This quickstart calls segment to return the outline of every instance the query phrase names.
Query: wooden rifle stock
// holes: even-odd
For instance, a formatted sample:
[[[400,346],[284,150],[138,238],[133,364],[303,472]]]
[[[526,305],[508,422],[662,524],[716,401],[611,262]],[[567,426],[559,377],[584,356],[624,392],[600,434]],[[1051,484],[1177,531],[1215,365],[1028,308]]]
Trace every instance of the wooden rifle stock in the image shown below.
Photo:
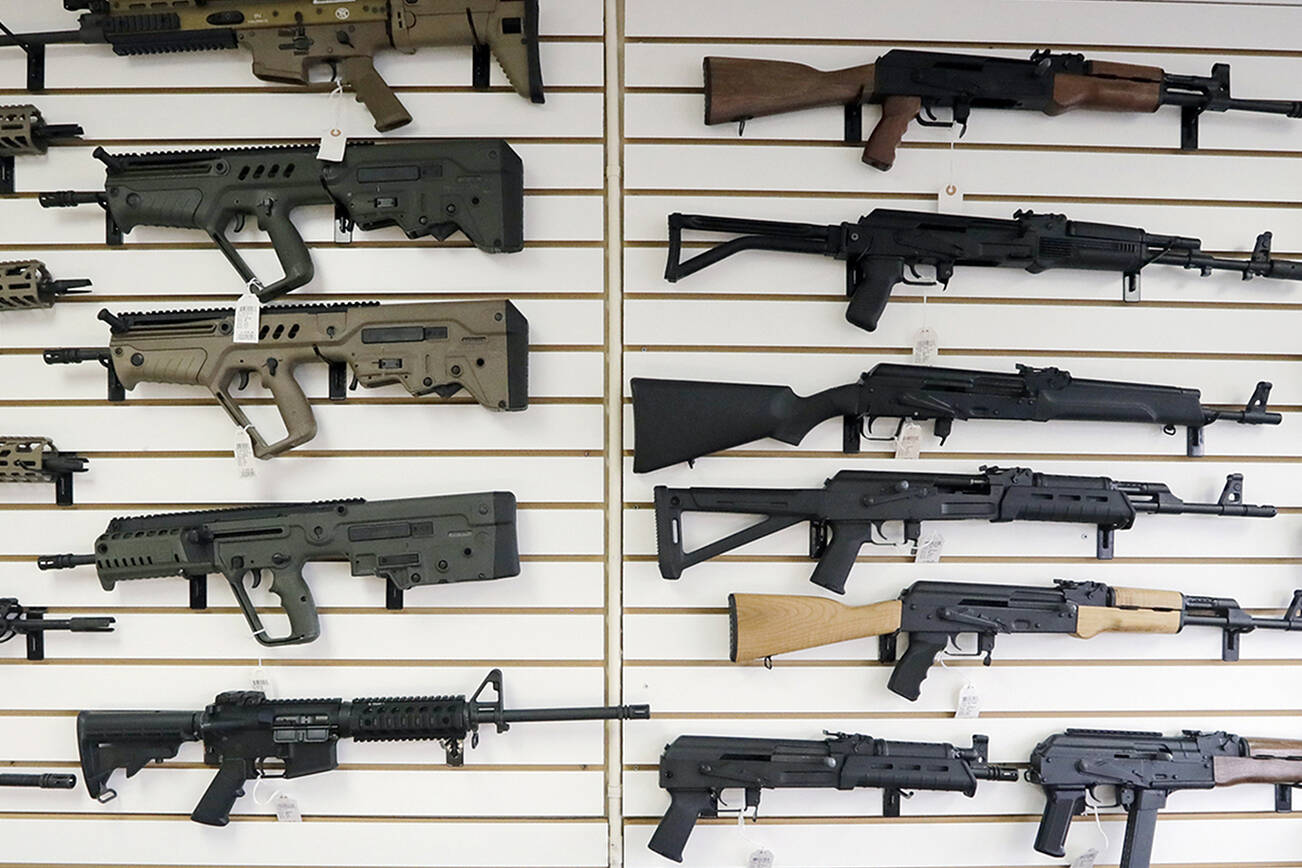
[[[853,639],[894,633],[900,628],[902,605],[898,599],[857,607],[818,597],[786,595],[733,594],[729,596],[730,632],[730,659],[734,662],[742,662]]]
[[[841,70],[825,71],[794,62],[720,57],[705,57],[704,62],[705,122],[711,124],[743,121],[747,119],[810,108],[866,102],[874,89],[874,65],[870,64]]]

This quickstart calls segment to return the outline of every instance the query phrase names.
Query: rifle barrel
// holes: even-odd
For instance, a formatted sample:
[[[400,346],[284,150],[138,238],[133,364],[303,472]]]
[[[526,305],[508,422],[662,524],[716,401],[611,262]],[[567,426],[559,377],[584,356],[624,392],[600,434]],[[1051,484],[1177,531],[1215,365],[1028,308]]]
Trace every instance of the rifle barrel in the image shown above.
[[[88,42],[82,30],[64,30],[17,34],[13,36],[5,35],[0,35],[0,47],[8,47],[32,45],[70,44]]]
[[[621,720],[650,719],[650,705],[624,705],[620,706],[525,709],[503,710],[500,715],[501,721],[505,723],[617,719]]]

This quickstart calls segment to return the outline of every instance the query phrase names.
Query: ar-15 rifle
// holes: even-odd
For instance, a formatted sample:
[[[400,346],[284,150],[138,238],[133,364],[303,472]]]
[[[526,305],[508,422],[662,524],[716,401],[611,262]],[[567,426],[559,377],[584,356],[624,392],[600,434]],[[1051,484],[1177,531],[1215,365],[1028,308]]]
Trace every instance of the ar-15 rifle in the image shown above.
[[[870,787],[883,789],[883,816],[899,817],[902,793],[916,790],[960,792],[970,797],[975,794],[978,780],[1017,781],[1017,770],[988,764],[988,737],[974,734],[969,749],[943,743],[889,741],[858,734],[828,733],[824,740],[681,736],[665,747],[659,763],[659,785],[669,793],[671,802],[648,845],[652,851],[681,863],[683,850],[698,818],[717,818],[720,795],[727,788],[745,788],[745,809],[757,811],[762,789],[809,788],[846,790]]]
[[[347,370],[351,368],[357,383],[369,388],[401,383],[411,395],[450,398],[464,388],[478,403],[493,410],[514,411],[528,407],[528,321],[509,301],[469,301],[459,302],[388,305],[374,303],[284,305],[268,306],[261,311],[258,343],[234,343],[234,308],[111,315],[106,309],[98,315],[111,329],[109,347],[48,349],[43,355],[47,365],[98,361],[107,368],[109,401],[125,401],[125,391],[145,382],[206,386],[239,428],[249,433],[255,456],[270,459],[314,438],[317,429],[311,406],[293,374],[298,365],[322,362],[329,366],[329,397],[336,402],[347,399]],[[269,445],[248,418],[229,388],[237,381],[241,391],[253,374],[271,392],[285,424],[286,437]]]
[[[45,88],[45,51],[48,44],[107,44],[120,56],[244,48],[252,53],[254,76],[265,81],[307,86],[311,69],[324,63],[333,67],[337,80],[354,91],[373,116],[377,131],[387,131],[410,123],[412,117],[373,65],[375,54],[388,49],[413,55],[419,47],[468,46],[473,52],[472,86],[483,91],[489,87],[489,57],[495,57],[515,91],[535,103],[545,102],[539,48],[538,0],[381,0],[377,2],[338,0],[325,4],[312,0],[209,0],[167,3],[166,11],[142,11],[138,3],[115,0],[63,0],[67,11],[85,11],[74,30],[9,35],[0,39],[0,46],[21,46],[28,54],[27,90],[39,91]]]
[[[113,519],[94,545],[94,555],[42,555],[37,564],[43,571],[95,564],[102,587],[109,591],[120,581],[181,576],[189,580],[191,609],[206,608],[206,576],[219,573],[227,580],[256,639],[263,645],[301,644],[315,640],[320,631],[317,609],[302,572],[306,562],[348,560],[353,576],[375,575],[386,580],[386,607],[400,610],[404,591],[413,587],[500,578],[519,575],[515,497],[509,492],[480,493],[367,502],[363,499],[257,506]],[[271,573],[270,591],[277,595],[290,624],[285,636],[270,637],[244,583],[250,575],[255,588],[265,571]]]
[[[38,108],[32,105],[0,105],[0,194],[9,194],[15,192],[15,157],[42,155],[46,153],[50,144],[55,141],[75,138],[83,134],[83,128],[75,124],[47,124]]]
[[[77,729],[82,770],[90,796],[106,803],[118,794],[105,785],[115,770],[122,767],[129,778],[149,763],[173,758],[183,742],[203,741],[204,763],[219,770],[191,816],[192,821],[214,826],[227,826],[230,811],[248,780],[272,776],[267,760],[284,765],[279,777],[296,778],[337,768],[337,743],[344,738],[360,741],[438,741],[443,746],[449,766],[464,764],[463,743],[469,735],[472,748],[478,745],[480,725],[491,725],[503,733],[515,722],[648,719],[649,705],[505,710],[501,671],[494,668],[469,700],[463,695],[338,699],[269,699],[260,691],[223,692],[204,711],[83,711],[78,714]],[[490,687],[496,695],[480,699]]]
[[[1158,810],[1165,806],[1169,793],[1248,783],[1272,783],[1276,786],[1275,811],[1288,812],[1292,808],[1291,788],[1302,787],[1302,741],[1248,738],[1223,732],[1188,731],[1168,738],[1160,733],[1069,729],[1039,742],[1031,755],[1027,779],[1042,786],[1047,800],[1034,846],[1037,851],[1060,858],[1065,855],[1064,844],[1073,817],[1084,813],[1097,786],[1115,787],[1119,804],[1128,814],[1120,863],[1121,868],[1149,868]]]
[[[1112,558],[1114,531],[1129,529],[1139,513],[1274,517],[1276,507],[1243,504],[1242,474],[1230,474],[1217,503],[1187,503],[1174,496],[1165,484],[1115,481],[1108,478],[1039,474],[1027,468],[986,467],[977,475],[841,470],[820,489],[694,488],[654,488],[658,559],[662,577],[676,580],[686,568],[802,522],[811,523],[809,557],[818,561],[810,581],[836,593],[843,593],[851,569],[863,544],[893,545],[882,532],[886,521],[902,521],[904,542],[918,543],[923,521],[984,519],[995,523],[1021,520],[1091,524],[1098,527],[1097,558]],[[682,515],[691,511],[765,516],[756,524],[692,551],[685,551]]]
[[[862,161],[882,171],[892,168],[897,147],[915,117],[921,126],[959,127],[964,134],[972,108],[1018,109],[1056,115],[1077,109],[1151,113],[1166,105],[1182,108],[1181,149],[1197,149],[1199,120],[1203,112],[1247,111],[1302,118],[1302,101],[1233,98],[1230,94],[1230,65],[1214,63],[1210,76],[1175,75],[1156,67],[1086,59],[1084,55],[1036,51],[1026,60],[990,56],[894,49],[879,57],[873,64],[826,72],[799,63],[710,56],[704,59],[705,123],[710,124],[738,121],[813,107],[845,105],[845,142],[863,144],[861,105],[881,104],[883,115],[867,141]],[[940,120],[934,110],[951,110],[953,120]]]
[[[354,225],[366,230],[396,225],[411,239],[430,236],[442,242],[459,230],[480,249],[492,253],[523,250],[523,164],[514,150],[502,139],[447,139],[422,142],[363,142],[350,144],[341,163],[317,160],[315,146],[285,146],[144,154],[111,155],[97,147],[93,155],[107,166],[105,192],[43,192],[38,199],[44,208],[97,204],[106,210],[106,243],[118,246],[135,226],[162,226],[205,230],[245,282],[255,285],[261,301],[273,299],[309,282],[315,274],[311,255],[291,218],[297,208],[310,205],[333,205],[342,241],[349,242]],[[268,234],[285,276],[269,285],[259,280],[227,235],[229,229],[239,232],[250,217]]]
[[[53,280],[44,263],[36,260],[0,262],[0,312],[8,310],[50,308],[64,295],[86,294],[80,288],[92,285],[88,279]]]
[[[1243,411],[1218,410],[1202,404],[1199,390],[1167,386],[1076,378],[1065,370],[1018,365],[1016,373],[989,372],[881,362],[856,381],[803,398],[785,386],[633,378],[631,382],[635,435],[634,472],[647,472],[769,437],[795,446],[822,421],[841,415],[844,453],[859,453],[863,433],[880,417],[900,418],[897,436],[906,419],[933,420],[935,433],[943,445],[956,419],[1036,421],[1067,420],[1155,423],[1174,435],[1177,426],[1187,426],[1186,450],[1189,457],[1203,454],[1203,426],[1224,419],[1246,424],[1280,424],[1283,416],[1266,410],[1272,383],[1259,382]]]
[[[1249,259],[1220,258],[1203,252],[1199,238],[1150,234],[1139,228],[1070,220],[1064,215],[1018,210],[1010,220],[876,208],[857,222],[827,225],[727,218],[676,213],[669,215],[669,252],[665,278],[672,283],[736,253],[753,249],[820,254],[846,262],[847,321],[868,331],[874,331],[896,284],[947,287],[956,266],[1017,267],[1034,274],[1056,268],[1120,272],[1123,276],[1122,301],[1140,302],[1140,271],[1153,264],[1177,266],[1209,276],[1214,269],[1238,272],[1245,280],[1257,276],[1302,281],[1302,262],[1271,258],[1271,232],[1260,233]],[[681,262],[683,229],[739,235]],[[919,267],[934,268],[934,280],[918,272]]]
[[[0,598],[0,643],[4,643],[19,635],[26,636],[26,658],[30,661],[45,660],[45,633],[51,631],[88,632],[112,632],[115,619],[111,617],[77,617],[66,619],[45,619],[48,608],[24,606],[15,598]]]
[[[21,483],[54,482],[57,505],[73,505],[73,474],[88,470],[88,460],[72,452],[60,452],[50,439],[41,437],[0,436],[0,483]]]
[[[870,636],[879,636],[879,662],[896,664],[888,682],[889,690],[910,700],[918,699],[921,684],[939,653],[956,646],[960,634],[977,634],[977,652],[989,666],[997,634],[1066,634],[1087,640],[1104,632],[1175,634],[1187,626],[1208,626],[1222,630],[1222,661],[1238,661],[1241,636],[1256,629],[1302,631],[1302,589],[1297,591],[1282,618],[1256,617],[1243,610],[1235,599],[1184,595],[1176,591],[1115,587],[1100,583],[1057,580],[1054,587],[923,581],[910,585],[894,600],[853,607],[820,597],[752,594],[729,594],[730,658],[734,663],[765,659],[770,656]],[[897,640],[901,634],[908,639],[903,655],[897,659]]]

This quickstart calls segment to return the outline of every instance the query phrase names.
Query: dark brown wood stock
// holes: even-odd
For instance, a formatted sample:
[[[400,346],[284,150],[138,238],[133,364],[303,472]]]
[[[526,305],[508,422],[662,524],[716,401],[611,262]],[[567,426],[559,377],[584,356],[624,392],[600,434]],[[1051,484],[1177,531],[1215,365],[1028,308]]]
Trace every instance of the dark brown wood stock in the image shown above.
[[[821,71],[806,65],[792,62],[721,57],[705,57],[704,63],[705,123],[712,124],[731,122],[808,108],[850,104],[863,101],[872,93],[874,82],[873,64],[832,71]]]
[[[1249,738],[1250,756],[1259,757],[1266,756],[1277,757],[1302,758],[1302,740],[1282,739]]]
[[[1247,757],[1214,757],[1213,762],[1213,773],[1215,785],[1233,785],[1251,783],[1271,783],[1278,784],[1302,782],[1302,760],[1270,759],[1258,759]]]
[[[1160,84],[1146,81],[1134,81],[1093,76],[1061,73],[1055,76],[1051,103],[1045,110],[1045,114],[1056,115],[1076,109],[1085,109],[1136,112],[1154,112],[1159,108]]]
[[[889,96],[882,103],[882,116],[869,137],[862,158],[864,163],[883,171],[890,169],[896,159],[896,149],[907,130],[909,123],[917,116],[921,109],[921,98],[911,96]]]

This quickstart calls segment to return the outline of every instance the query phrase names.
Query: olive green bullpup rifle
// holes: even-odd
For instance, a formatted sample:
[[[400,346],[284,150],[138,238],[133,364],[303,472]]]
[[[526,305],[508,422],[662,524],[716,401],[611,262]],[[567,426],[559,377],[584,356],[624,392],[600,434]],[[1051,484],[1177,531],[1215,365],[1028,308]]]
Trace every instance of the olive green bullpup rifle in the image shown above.
[[[96,360],[107,368],[109,401],[125,401],[125,391],[145,382],[206,386],[239,428],[248,432],[256,458],[278,456],[314,438],[317,428],[311,405],[294,374],[300,364],[325,363],[329,369],[329,396],[333,402],[347,399],[347,369],[352,368],[355,383],[369,388],[401,383],[411,395],[448,399],[463,389],[480,404],[493,410],[518,411],[528,407],[528,321],[510,301],[466,301],[391,305],[377,303],[273,305],[261,310],[257,343],[235,343],[235,312],[233,308],[117,314],[102,310],[98,317],[109,325],[111,334],[108,348],[58,348],[44,352],[46,364],[71,364]],[[243,390],[253,376],[271,392],[286,429],[285,438],[269,444],[246,415],[230,386]]]
[[[40,205],[47,208],[97,204],[106,210],[106,243],[121,246],[124,234],[141,225],[205,230],[238,273],[243,283],[252,286],[264,303],[308,283],[314,276],[312,256],[292,220],[294,210],[308,205],[333,205],[337,224],[336,242],[349,243],[354,226],[369,230],[396,225],[412,240],[428,236],[442,242],[459,230],[478,248],[490,254],[523,250],[523,165],[517,154],[504,139],[473,139],[350,143],[341,162],[319,161],[316,146],[285,146],[113,155],[98,147],[92,154],[107,166],[105,187],[103,192],[60,191],[39,194]],[[269,236],[285,276],[269,285],[258,278],[227,235],[228,231],[239,232],[251,217]]]
[[[374,117],[376,129],[384,132],[410,123],[412,118],[387,82],[375,71],[375,54],[388,49],[411,55],[420,47],[465,46],[472,50],[474,88],[489,88],[489,57],[495,57],[513,89],[536,104],[545,101],[540,59],[538,0],[291,0],[169,0],[165,3],[143,3],[138,0],[63,0],[64,9],[83,12],[76,30],[9,35],[0,39],[0,46],[20,46],[28,55],[27,90],[44,90],[45,47],[54,44],[108,44],[120,57],[245,47],[252,55],[254,76],[265,81],[308,86],[310,69],[324,64],[333,67],[336,80],[353,91]]]
[[[87,471],[87,458],[68,452],[60,452],[51,440],[43,437],[13,436],[0,436],[0,483],[55,483],[56,504],[65,506],[73,504],[73,474]]]
[[[102,587],[110,591],[120,581],[181,576],[190,581],[190,608],[206,608],[206,576],[219,573],[227,580],[256,639],[267,646],[313,642],[320,633],[318,613],[302,571],[307,562],[348,560],[353,576],[375,576],[387,580],[386,603],[389,609],[402,608],[403,591],[415,586],[505,578],[520,573],[516,528],[516,500],[510,492],[477,493],[369,502],[361,499],[254,506],[113,519],[88,555],[59,554],[39,557],[37,566],[44,571],[95,564]],[[256,588],[265,570],[271,575],[269,590],[276,595],[289,622],[289,633],[279,637],[270,636],[244,582],[249,577]]]
[[[35,260],[0,262],[0,311],[27,309],[50,309],[62,296],[83,294],[87,291],[79,288],[91,285],[91,281],[86,279],[54,280],[43,262]]]

